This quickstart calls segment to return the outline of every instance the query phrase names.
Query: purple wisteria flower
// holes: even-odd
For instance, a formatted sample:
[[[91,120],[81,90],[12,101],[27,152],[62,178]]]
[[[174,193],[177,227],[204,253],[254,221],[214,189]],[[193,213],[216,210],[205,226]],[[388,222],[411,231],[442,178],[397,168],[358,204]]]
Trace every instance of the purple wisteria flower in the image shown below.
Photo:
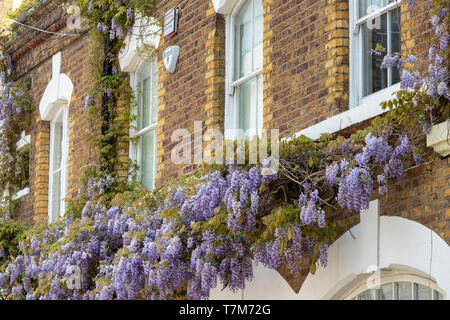
[[[385,55],[382,62],[380,66],[380,69],[387,69],[396,67],[397,69],[401,69],[404,63],[400,56],[398,55],[392,55],[386,54],[388,55]]]

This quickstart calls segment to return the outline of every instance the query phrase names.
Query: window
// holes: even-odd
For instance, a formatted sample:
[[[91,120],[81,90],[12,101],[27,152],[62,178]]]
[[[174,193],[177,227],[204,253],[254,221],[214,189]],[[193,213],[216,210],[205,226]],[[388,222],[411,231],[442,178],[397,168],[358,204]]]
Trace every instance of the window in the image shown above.
[[[381,70],[380,67],[386,53],[393,54],[401,52],[400,7],[401,1],[397,0],[350,0],[350,13],[352,26],[350,63],[351,77],[351,98],[350,105],[354,106],[362,103],[363,98],[380,91],[400,82],[399,70],[394,67],[387,70]],[[385,51],[380,55],[374,54],[373,50],[378,50],[380,45]]]
[[[50,123],[50,155],[49,178],[49,219],[50,223],[56,222],[60,216],[63,216],[65,211],[65,205],[63,200],[67,195],[68,151],[68,110],[66,105],[61,105],[54,118]]]
[[[376,288],[369,289],[367,286],[367,280],[360,281],[357,286],[349,290],[345,289],[346,294],[342,295],[338,294],[345,299],[356,300],[443,300],[445,296],[442,290],[437,286],[436,282],[432,280],[425,274],[421,275],[398,271],[382,271],[381,274],[380,285]]]
[[[231,15],[227,17],[227,58],[230,63],[227,63],[227,80],[228,94],[226,100],[226,129],[242,129],[247,132],[250,130],[251,135],[261,134],[263,123],[263,77],[262,73],[263,65],[263,9],[261,0],[246,0],[239,3],[233,11]]]
[[[359,294],[351,300],[443,300],[443,294],[437,290],[434,290],[427,286],[422,284],[410,282],[395,282],[381,285],[379,289],[373,289],[367,290]]]
[[[132,153],[131,157],[139,163],[139,175],[140,181],[146,188],[151,189],[155,188],[156,166],[157,107],[158,91],[158,67],[155,59],[151,62],[143,62],[135,75],[135,91],[138,105],[136,114],[137,118],[134,131],[131,135],[136,138],[136,142],[132,149]]]

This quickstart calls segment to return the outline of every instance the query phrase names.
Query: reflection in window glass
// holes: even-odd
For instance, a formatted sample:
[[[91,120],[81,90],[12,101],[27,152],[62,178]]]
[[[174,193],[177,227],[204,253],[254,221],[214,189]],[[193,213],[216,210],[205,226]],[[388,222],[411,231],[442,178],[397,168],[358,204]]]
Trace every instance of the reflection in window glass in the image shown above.
[[[155,129],[143,135],[139,139],[139,143],[141,152],[140,163],[141,178],[141,182],[146,188],[150,189],[154,189],[154,177],[156,168],[155,167],[156,163],[155,158],[155,152],[156,138]]]
[[[434,291],[434,300],[443,300],[443,294],[435,290]]]
[[[374,300],[374,297],[373,290],[367,290],[365,291],[359,295],[358,296],[358,300]]]
[[[396,282],[395,285],[395,296],[396,300],[412,300],[412,283],[410,282]]]
[[[388,0],[359,0],[359,17],[361,18],[367,15],[376,11],[377,10],[382,8],[388,4]]]
[[[252,44],[252,1],[247,1],[242,7],[236,19],[235,32],[236,35],[235,46],[236,53],[235,51],[236,62],[235,66],[236,70],[235,79],[238,79],[244,76],[249,74],[253,71],[252,58],[253,47]]]
[[[401,53],[401,42],[400,23],[399,18],[400,20],[400,10],[394,10],[389,13],[390,19],[390,53]],[[391,77],[390,84],[394,84],[400,82],[400,72],[398,68],[390,68],[389,71],[391,73]]]
[[[378,299],[379,300],[393,300],[393,287],[392,283],[391,283],[380,286],[380,289],[377,289]]]
[[[363,34],[363,72],[365,75],[365,79],[363,91],[363,95],[365,96],[385,88],[388,86],[388,74],[387,70],[380,70],[384,55],[373,54],[373,50],[377,49],[377,44],[380,44],[383,48],[387,48],[387,14],[381,15],[380,29],[371,29],[367,27],[367,24],[364,24],[362,30]]]
[[[414,283],[414,299],[417,300],[431,300],[432,296],[431,295],[431,288],[430,288],[427,286],[420,284]]]

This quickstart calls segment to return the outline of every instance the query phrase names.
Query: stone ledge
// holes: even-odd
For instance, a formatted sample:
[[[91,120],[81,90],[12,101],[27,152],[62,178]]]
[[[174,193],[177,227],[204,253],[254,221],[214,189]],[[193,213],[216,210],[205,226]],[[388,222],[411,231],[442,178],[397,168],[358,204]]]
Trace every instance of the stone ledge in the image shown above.
[[[439,154],[444,157],[450,154],[449,131],[449,124],[447,120],[443,122],[432,126],[431,132],[427,136],[427,146],[433,148],[435,152]]]

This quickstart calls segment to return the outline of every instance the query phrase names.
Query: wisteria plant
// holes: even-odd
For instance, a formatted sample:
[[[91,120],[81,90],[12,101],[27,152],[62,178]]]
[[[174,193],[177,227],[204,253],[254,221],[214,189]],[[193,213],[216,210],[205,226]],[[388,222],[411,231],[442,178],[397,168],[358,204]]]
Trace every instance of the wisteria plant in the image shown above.
[[[0,88],[1,92],[0,99],[0,173],[0,196],[4,201],[3,209],[5,216],[9,214],[11,207],[11,196],[21,188],[24,179],[26,179],[26,174],[21,165],[28,159],[27,155],[17,149],[17,144],[21,137],[22,131],[26,128],[27,120],[27,115],[32,108],[32,104],[27,98],[21,85],[13,81],[11,75],[12,69],[11,58],[7,55],[0,55]]]
[[[35,225],[20,243],[20,250],[11,255],[0,267],[0,295],[7,299],[167,299],[185,296],[189,299],[207,299],[215,288],[243,289],[253,277],[254,266],[259,263],[276,270],[287,264],[291,273],[297,274],[301,263],[307,261],[313,274],[317,267],[326,267],[328,247],[338,234],[334,219],[338,214],[353,214],[368,208],[370,200],[387,193],[389,181],[401,179],[409,168],[421,165],[428,156],[418,149],[434,121],[448,118],[449,95],[448,76],[448,2],[439,1],[432,22],[439,48],[435,43],[431,45],[428,70],[413,69],[417,62],[415,56],[392,58],[393,54],[386,56],[383,67],[398,67],[402,69],[402,89],[395,98],[383,104],[388,110],[385,116],[373,120],[370,126],[346,136],[323,135],[320,139],[313,140],[303,136],[282,142],[280,148],[279,172],[267,175],[266,161],[256,165],[237,165],[233,160],[221,167],[206,167],[205,172],[150,192],[138,184],[102,171],[89,174],[77,198],[69,199],[65,218],[49,226]],[[117,23],[99,24],[98,32],[117,30]],[[85,1],[87,11],[103,9],[89,6],[93,1]]]

